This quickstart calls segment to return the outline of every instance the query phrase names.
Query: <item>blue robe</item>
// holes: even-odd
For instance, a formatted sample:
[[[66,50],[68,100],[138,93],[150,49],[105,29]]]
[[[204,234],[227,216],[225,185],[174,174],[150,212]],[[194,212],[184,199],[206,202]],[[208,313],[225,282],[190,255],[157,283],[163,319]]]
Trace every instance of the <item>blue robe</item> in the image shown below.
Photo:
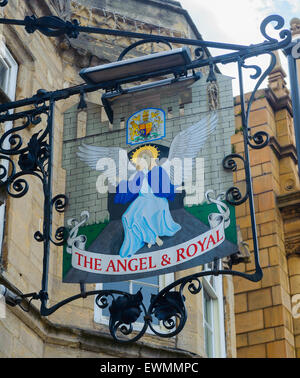
[[[121,257],[130,257],[133,255],[147,243],[154,245],[156,242],[156,237],[168,236],[172,236],[181,229],[181,226],[174,221],[171,215],[169,208],[168,200],[172,201],[174,200],[176,188],[172,185],[166,172],[160,167],[155,167],[149,172],[138,172],[132,181],[123,181],[118,185],[115,197],[115,203],[126,204],[124,203],[132,202],[122,217],[122,221],[125,235],[124,240],[119,253]]]

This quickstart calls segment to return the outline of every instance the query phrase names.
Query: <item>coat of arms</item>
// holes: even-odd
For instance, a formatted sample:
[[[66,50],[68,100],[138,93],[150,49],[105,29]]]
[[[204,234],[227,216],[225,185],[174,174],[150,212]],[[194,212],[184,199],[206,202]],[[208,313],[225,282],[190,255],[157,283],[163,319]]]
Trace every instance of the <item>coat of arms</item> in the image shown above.
[[[148,109],[143,109],[135,113],[128,119],[127,124],[127,143],[131,145],[157,140],[163,138],[165,135],[165,113],[162,109],[152,108],[146,108]]]

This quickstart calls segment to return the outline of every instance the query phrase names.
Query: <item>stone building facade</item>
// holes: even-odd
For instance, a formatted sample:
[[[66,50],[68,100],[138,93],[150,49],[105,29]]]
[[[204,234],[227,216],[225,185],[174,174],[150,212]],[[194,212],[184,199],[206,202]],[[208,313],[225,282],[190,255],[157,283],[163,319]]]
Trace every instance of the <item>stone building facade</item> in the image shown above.
[[[260,260],[263,271],[262,281],[255,283],[246,283],[238,278],[234,278],[235,298],[235,316],[237,340],[237,357],[280,358],[289,358],[300,357],[299,350],[300,320],[295,307],[299,298],[300,282],[300,270],[299,239],[300,232],[299,215],[299,185],[298,166],[291,101],[285,79],[286,75],[281,65],[278,53],[276,53],[277,63],[269,77],[268,87],[257,92],[250,116],[249,123],[252,135],[259,130],[265,130],[270,136],[269,145],[263,149],[250,151],[259,247],[260,251]],[[252,235],[248,204],[236,208],[237,223],[241,228],[243,238],[253,249]],[[240,98],[235,97],[236,133],[232,138],[232,143],[237,154],[243,152],[242,136],[240,130],[241,125],[240,108]],[[238,269],[250,273],[254,267],[252,263],[238,265]],[[238,170],[235,174],[235,183],[241,183],[244,179],[244,170]],[[250,98],[251,93],[245,97]]]
[[[95,322],[94,298],[80,299],[65,306],[46,319],[40,316],[37,303],[33,300],[30,312],[24,312],[18,307],[6,308],[6,316],[0,320],[0,357],[185,357],[206,356],[202,296],[193,296],[187,293],[186,298],[189,316],[187,325],[179,336],[170,340],[160,339],[148,333],[141,341],[129,346],[117,345],[112,341],[107,325]],[[30,97],[41,88],[51,90],[68,87],[82,82],[77,73],[83,67],[115,61],[123,49],[131,44],[132,40],[101,35],[81,35],[78,39],[60,38],[49,38],[38,33],[28,35],[22,27],[10,26],[0,26],[1,44],[8,50],[18,68],[15,92],[16,100]],[[23,19],[27,15],[33,14],[37,16],[54,15],[67,19],[78,19],[82,25],[86,25],[164,35],[202,39],[188,14],[177,1],[165,0],[132,0],[124,2],[112,0],[65,1],[61,0],[33,1],[13,0],[4,8],[0,8],[1,17]],[[19,293],[39,292],[42,273],[42,258],[41,245],[34,240],[33,235],[41,226],[43,211],[42,205],[43,201],[41,188],[34,179],[29,179],[30,190],[24,198],[18,199],[6,198],[3,219],[4,229],[1,256],[1,267],[0,282]],[[87,116],[76,109],[80,98],[71,98],[57,102],[55,110],[53,194],[65,193],[66,171],[62,168],[63,152],[63,140],[71,136],[68,127],[73,124],[78,137],[83,136],[99,122],[110,131],[111,126],[105,118],[98,93],[92,93],[86,98],[90,111]],[[225,332],[222,336],[223,350],[217,350],[215,356],[235,357],[235,331],[233,301],[233,282],[229,276],[223,279],[223,292],[220,302],[224,306]],[[62,249],[52,246],[49,273],[49,306],[78,293],[79,285],[62,284]],[[219,76],[222,105],[228,108],[223,115],[228,125],[228,135],[233,132],[232,92],[229,79]],[[143,45],[132,54],[141,55],[154,51],[160,51],[163,47],[152,46],[149,50]],[[53,229],[57,228],[64,223],[63,214],[54,214]],[[37,131],[32,125],[23,135],[25,143]],[[10,96],[1,92],[1,101],[7,101]],[[95,285],[87,285],[87,290],[92,290]],[[116,124],[122,121],[116,117]]]

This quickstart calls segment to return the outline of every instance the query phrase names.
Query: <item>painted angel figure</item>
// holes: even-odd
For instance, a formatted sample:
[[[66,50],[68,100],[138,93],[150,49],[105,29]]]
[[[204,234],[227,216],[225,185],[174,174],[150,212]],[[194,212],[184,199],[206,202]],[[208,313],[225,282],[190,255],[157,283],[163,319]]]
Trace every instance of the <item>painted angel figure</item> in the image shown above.
[[[187,157],[192,164],[182,166],[188,172],[184,172],[184,178],[192,174],[193,163],[208,137],[215,131],[218,120],[215,113],[202,119],[195,124],[179,133],[173,140],[170,147],[168,157],[163,164],[159,166],[157,148],[153,145],[143,145],[135,150],[129,162],[127,152],[120,148],[97,147],[84,144],[79,147],[78,157],[93,169],[99,169],[98,160],[109,157],[115,161],[115,167],[106,169],[105,173],[110,183],[116,186],[115,203],[125,204],[131,203],[122,216],[122,222],[124,230],[124,240],[119,252],[121,257],[128,258],[132,256],[146,244],[150,248],[156,244],[160,247],[164,244],[161,237],[172,237],[181,229],[180,225],[173,220],[169,207],[169,201],[173,201],[177,192],[184,188],[174,184],[175,171],[172,162],[176,159],[183,160]],[[119,178],[126,171],[129,180],[123,180]],[[104,170],[102,165],[100,170]]]

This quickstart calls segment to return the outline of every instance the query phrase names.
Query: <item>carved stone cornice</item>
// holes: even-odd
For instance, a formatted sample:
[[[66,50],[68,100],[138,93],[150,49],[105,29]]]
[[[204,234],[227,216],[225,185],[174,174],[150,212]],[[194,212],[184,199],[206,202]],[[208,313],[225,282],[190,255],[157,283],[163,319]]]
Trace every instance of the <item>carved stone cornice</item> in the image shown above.
[[[287,257],[294,256],[299,256],[300,258],[300,235],[295,235],[297,236],[286,237],[285,240],[285,245],[286,255]]]
[[[265,94],[268,101],[270,105],[274,111],[278,111],[283,109],[287,109],[290,115],[293,116],[293,112],[291,99],[289,95],[287,94],[283,96],[279,97],[277,97],[273,90],[270,88],[266,88],[265,90]]]
[[[295,164],[297,164],[298,163],[296,147],[292,144],[281,146],[277,140],[274,136],[270,137],[269,145],[279,160],[288,157],[292,158]]]
[[[295,224],[294,229],[297,229],[297,223],[299,223],[300,215],[300,191],[296,191],[287,194],[281,195],[277,197],[277,204],[280,211],[282,215],[283,222],[289,224]],[[294,256],[296,255],[300,257],[300,228],[298,233],[291,233],[285,232],[285,249],[287,257]]]
[[[277,203],[278,207],[283,214],[289,215],[300,215],[300,191],[295,191],[290,193],[282,195],[277,196]]]

